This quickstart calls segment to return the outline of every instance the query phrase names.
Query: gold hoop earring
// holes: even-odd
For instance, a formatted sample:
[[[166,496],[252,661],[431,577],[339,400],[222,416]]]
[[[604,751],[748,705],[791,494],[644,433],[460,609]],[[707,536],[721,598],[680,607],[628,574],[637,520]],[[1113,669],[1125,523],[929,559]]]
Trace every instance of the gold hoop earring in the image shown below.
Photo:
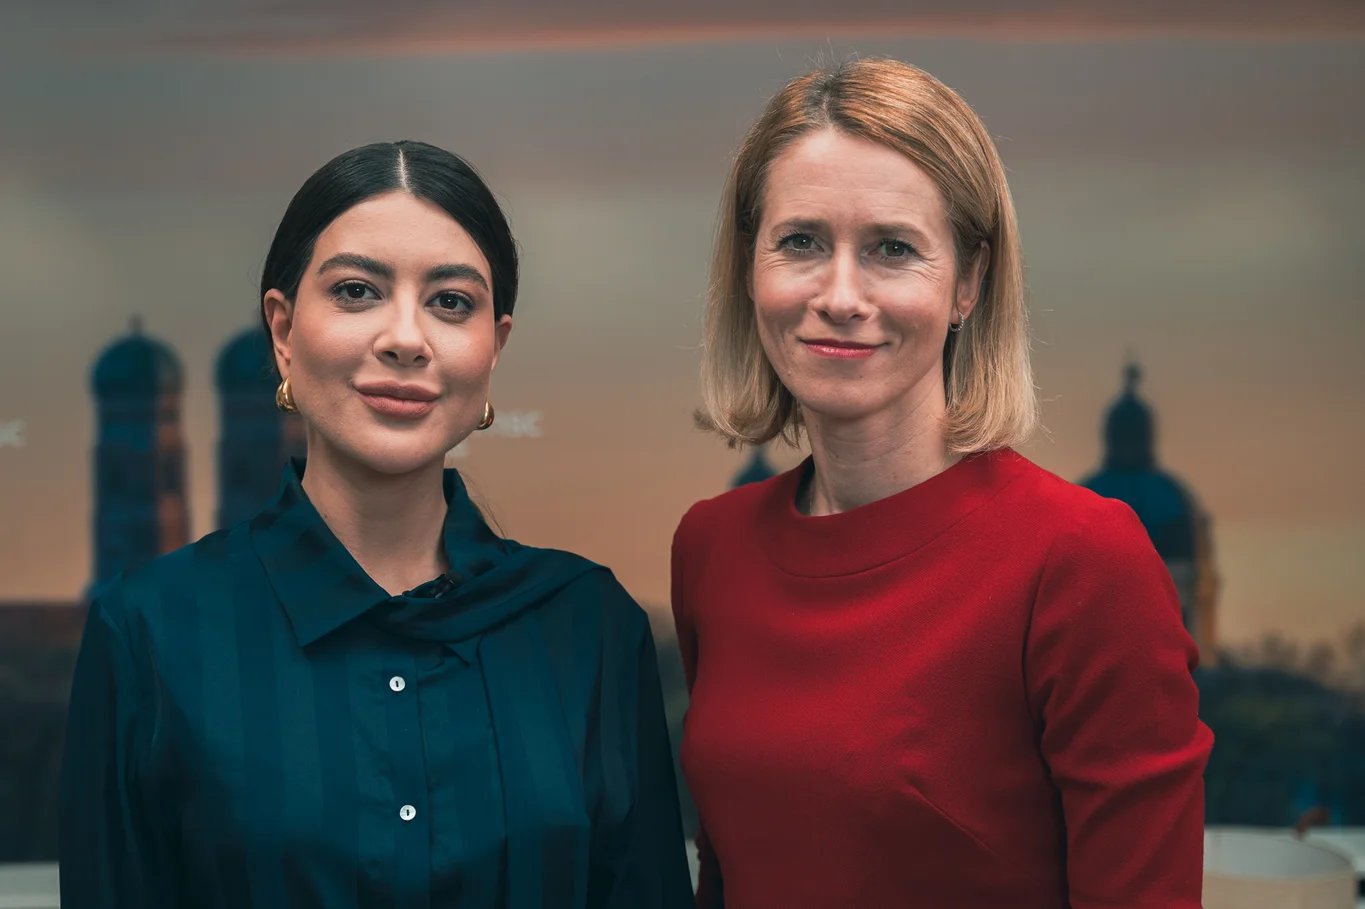
[[[278,408],[285,413],[297,413],[298,411],[292,392],[290,380],[287,376],[282,381],[277,388],[275,399]]]
[[[483,418],[476,427],[476,430],[486,430],[493,425],[495,417],[494,410],[490,402],[486,401]]]

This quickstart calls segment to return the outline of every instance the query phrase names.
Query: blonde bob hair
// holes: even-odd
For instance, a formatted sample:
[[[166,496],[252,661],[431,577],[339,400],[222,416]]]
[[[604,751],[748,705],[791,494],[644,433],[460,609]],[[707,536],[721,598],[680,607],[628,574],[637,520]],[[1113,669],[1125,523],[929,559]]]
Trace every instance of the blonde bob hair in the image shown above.
[[[955,259],[960,273],[988,243],[989,260],[976,306],[960,332],[948,333],[943,358],[947,409],[944,430],[948,448],[959,455],[1018,445],[1027,439],[1037,422],[1038,403],[1031,372],[1022,256],[1014,207],[997,150],[982,122],[959,95],[923,70],[892,59],[863,59],[812,71],[791,81],[773,98],[743,140],[730,173],[722,203],[705,318],[698,426],[717,432],[732,446],[763,444],[777,437],[798,445],[803,423],[798,403],[780,381],[761,345],[749,284],[767,174],[772,161],[801,136],[828,129],[881,144],[904,155],[925,171],[939,188],[954,237]]]

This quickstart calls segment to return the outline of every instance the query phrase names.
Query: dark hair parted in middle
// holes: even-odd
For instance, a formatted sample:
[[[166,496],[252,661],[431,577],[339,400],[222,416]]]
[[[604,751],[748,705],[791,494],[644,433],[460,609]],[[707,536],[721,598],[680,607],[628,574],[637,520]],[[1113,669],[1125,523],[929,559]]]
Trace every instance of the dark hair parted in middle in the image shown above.
[[[261,297],[274,288],[293,301],[313,253],[317,238],[335,219],[356,205],[387,192],[402,191],[441,207],[470,235],[490,265],[495,320],[513,313],[518,287],[518,253],[508,223],[496,199],[476,170],[460,156],[426,143],[406,140],[362,146],[337,156],[311,175],[292,199],[278,227],[264,265],[260,288]]]

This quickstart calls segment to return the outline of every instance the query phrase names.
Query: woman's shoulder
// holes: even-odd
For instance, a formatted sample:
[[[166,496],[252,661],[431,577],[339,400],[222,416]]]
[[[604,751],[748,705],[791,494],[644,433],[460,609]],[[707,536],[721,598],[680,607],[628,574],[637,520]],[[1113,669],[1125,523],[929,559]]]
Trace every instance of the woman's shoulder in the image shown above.
[[[127,568],[93,587],[90,595],[91,609],[100,611],[119,628],[130,629],[159,622],[163,606],[182,601],[190,591],[231,583],[231,553],[234,546],[246,545],[234,537],[241,535],[237,528],[212,532],[197,540],[149,560]]]
[[[1006,492],[1011,504],[1037,512],[1041,516],[1050,516],[1058,530],[1090,528],[1100,531],[1117,527],[1131,527],[1137,517],[1132,508],[1116,498],[1107,498],[1052,472],[1021,455],[1010,453],[1016,463],[1014,467],[1021,482],[1011,483]]]
[[[534,547],[521,547],[524,556],[529,558],[531,583],[538,583],[557,575],[564,579],[559,588],[558,598],[567,599],[576,610],[587,609],[602,612],[606,617],[632,622],[645,617],[643,609],[619,580],[612,569],[585,556],[568,550]]]
[[[793,485],[796,476],[803,468],[803,464],[790,470],[763,480],[742,485],[715,496],[698,500],[687,509],[679,522],[675,535],[675,543],[696,536],[708,536],[718,528],[743,526],[744,522],[755,520],[766,505]]]
[[[1048,530],[1053,538],[1053,550],[1119,554],[1152,548],[1147,533],[1132,508],[1120,500],[1105,497],[1045,469],[1020,455],[1014,455],[1020,482],[1012,483],[1006,490],[1004,506],[1018,514],[1027,516],[1032,524]]]

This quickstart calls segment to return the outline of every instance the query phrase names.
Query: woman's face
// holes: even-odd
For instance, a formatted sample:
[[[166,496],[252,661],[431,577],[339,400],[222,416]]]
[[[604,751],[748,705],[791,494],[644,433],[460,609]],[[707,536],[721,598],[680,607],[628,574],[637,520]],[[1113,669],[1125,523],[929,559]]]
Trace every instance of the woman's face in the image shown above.
[[[439,206],[397,190],[362,202],[342,214],[321,233],[293,303],[274,290],[263,299],[281,373],[289,378],[294,399],[307,425],[310,460],[324,448],[328,457],[345,459],[385,474],[403,474],[439,460],[474,429],[483,416],[492,371],[512,327],[510,315],[495,320],[490,267],[479,247],[464,229]]]
[[[971,315],[987,258],[985,251],[959,275],[952,232],[941,195],[932,179],[910,159],[885,146],[827,129],[798,139],[771,163],[763,196],[750,283],[761,343],[779,378],[801,406],[808,420],[858,421],[879,414],[902,418],[943,409],[943,350],[950,323]]]

